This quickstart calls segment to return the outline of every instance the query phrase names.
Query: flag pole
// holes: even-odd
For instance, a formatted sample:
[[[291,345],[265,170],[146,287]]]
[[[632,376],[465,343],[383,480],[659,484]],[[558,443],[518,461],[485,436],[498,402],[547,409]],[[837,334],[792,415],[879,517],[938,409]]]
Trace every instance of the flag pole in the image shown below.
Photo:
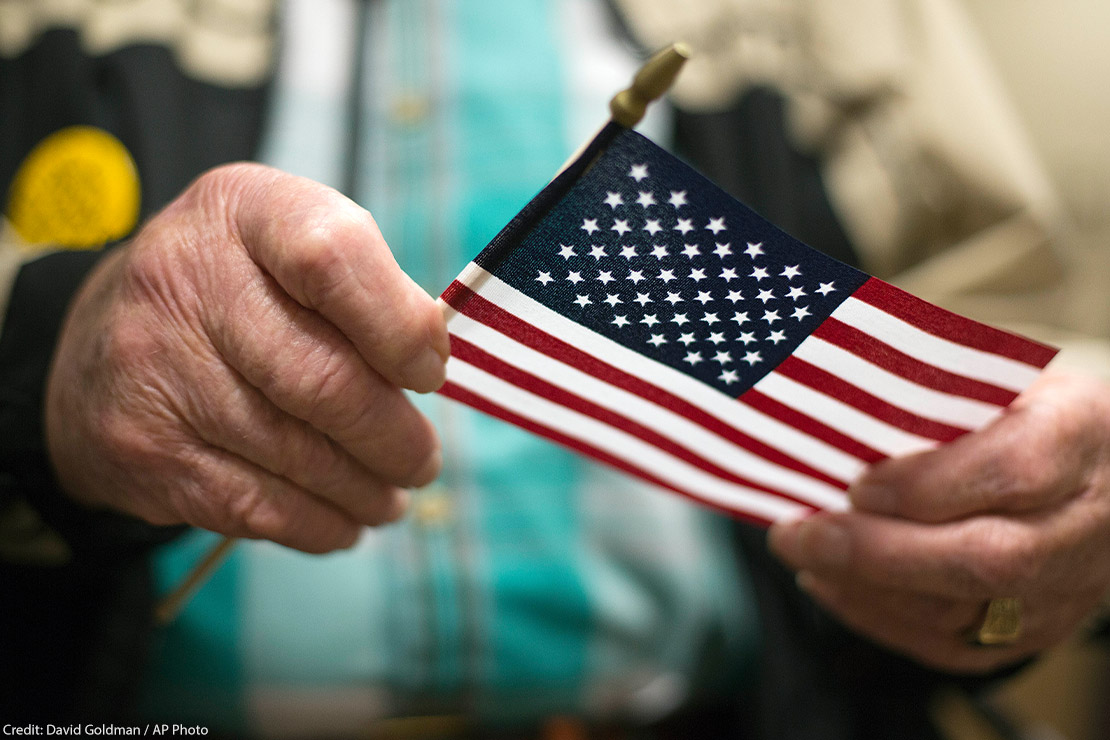
[[[161,627],[172,623],[196,591],[205,583],[231,552],[239,538],[225,536],[211,548],[178,585],[157,603],[154,613],[155,623]]]
[[[629,87],[616,94],[609,103],[611,121],[626,128],[633,128],[641,121],[649,104],[666,93],[691,55],[689,47],[680,41],[652,55],[636,73]],[[156,623],[162,627],[173,622],[195,592],[205,583],[231,552],[239,539],[232,537],[222,537],[190,571],[180,583],[158,602],[154,611]],[[453,311],[444,301],[440,300],[441,309],[447,314]]]

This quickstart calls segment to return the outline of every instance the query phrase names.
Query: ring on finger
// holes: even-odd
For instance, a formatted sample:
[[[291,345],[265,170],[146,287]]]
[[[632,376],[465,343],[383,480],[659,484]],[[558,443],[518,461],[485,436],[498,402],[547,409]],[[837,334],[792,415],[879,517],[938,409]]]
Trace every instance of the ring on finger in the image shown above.
[[[1014,644],[1020,637],[1022,632],[1022,607],[1020,599],[1016,597],[997,597],[989,600],[986,605],[981,623],[968,634],[968,643],[978,646],[1005,646]]]

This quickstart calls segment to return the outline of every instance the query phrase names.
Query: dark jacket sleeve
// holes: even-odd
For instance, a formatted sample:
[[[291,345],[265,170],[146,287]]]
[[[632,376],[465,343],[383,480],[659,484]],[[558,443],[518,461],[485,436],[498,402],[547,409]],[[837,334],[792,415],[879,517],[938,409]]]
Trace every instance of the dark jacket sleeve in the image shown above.
[[[59,487],[46,454],[42,414],[44,385],[68,303],[103,252],[57,252],[25,264],[16,275],[0,340],[0,519],[0,576],[0,709],[0,715],[18,721],[62,722],[68,719],[124,719],[134,700],[138,668],[144,662],[151,626],[151,583],[145,557],[151,547],[175,535],[180,528],[156,527],[116,512],[91,510],[74,503]],[[43,541],[61,540],[56,548],[44,547]]]
[[[90,510],[71,501],[58,486],[44,447],[43,392],[59,331],[74,294],[104,253],[61,250],[25,263],[15,275],[0,335],[0,717],[12,722],[126,721],[134,709],[152,631],[153,586],[148,562],[151,549],[180,530],[153,526],[116,512]],[[91,53],[77,28],[44,29],[18,55],[0,57],[0,189],[7,193],[12,177],[42,138],[69,126],[93,126],[113,135],[133,156],[141,187],[141,219],[153,215],[205,169],[224,162],[251,158],[257,147],[269,79],[235,85],[184,73],[172,43],[149,42],[145,36],[104,53]]]
[[[58,533],[75,556],[108,558],[130,555],[175,536],[179,528],[150,526],[132,517],[105,510],[91,510],[73,502],[58,486],[46,452],[43,416],[45,383],[66,309],[84,279],[105,252],[60,251],[24,264],[15,278],[0,338],[0,501],[10,507],[22,501],[40,515],[45,524]]]

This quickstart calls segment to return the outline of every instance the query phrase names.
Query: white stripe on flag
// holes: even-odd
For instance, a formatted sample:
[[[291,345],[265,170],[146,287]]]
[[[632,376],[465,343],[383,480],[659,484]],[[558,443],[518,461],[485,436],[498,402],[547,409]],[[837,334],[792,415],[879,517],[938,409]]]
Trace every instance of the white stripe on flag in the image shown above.
[[[772,371],[758,382],[753,388],[781,403],[825,424],[841,433],[889,456],[909,454],[935,448],[938,443],[934,440],[915,435],[885,422],[833,397]]]
[[[1016,392],[1021,392],[1039,375],[1040,369],[1022,362],[950,341],[924,331],[880,309],[850,297],[832,313],[833,317],[857,329],[922,362],[965,377],[995,385]]]
[[[658,448],[615,428],[529,392],[456,358],[451,358],[448,364],[448,377],[451,382],[541,426],[582,441],[695,497],[727,509],[747,512],[764,520],[773,521],[799,516],[808,510],[804,504],[725,481],[666,453]],[[831,508],[843,509],[847,507],[847,497],[842,495],[839,505]]]
[[[876,365],[842,348],[811,334],[795,350],[794,355],[887,402],[917,416],[969,430],[976,429],[993,421],[1002,412],[999,406],[950,394],[920,385]]]
[[[468,341],[501,360],[577,396],[634,421],[720,467],[753,482],[779,490],[823,508],[833,507],[843,499],[843,491],[810,476],[781,466],[732,443],[681,415],[521,344],[502,333],[459,313],[451,319],[451,333]],[[735,403],[732,398],[722,397],[721,403]]]

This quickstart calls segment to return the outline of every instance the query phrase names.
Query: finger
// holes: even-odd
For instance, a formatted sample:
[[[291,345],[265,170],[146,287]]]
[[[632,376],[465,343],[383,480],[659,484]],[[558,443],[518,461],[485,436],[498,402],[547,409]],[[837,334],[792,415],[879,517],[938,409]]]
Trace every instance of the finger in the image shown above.
[[[944,522],[984,513],[1027,513],[1050,507],[1076,495],[1086,484],[1096,450],[1090,442],[1096,436],[1083,434],[1090,421],[1090,401],[1067,385],[1046,384],[1032,392],[990,426],[932,451],[898,459],[887,460],[869,469],[851,488],[848,496],[857,509],[929,522]]]
[[[899,589],[878,587],[855,578],[849,573],[841,577],[824,578],[811,571],[801,571],[797,578],[798,585],[809,593],[820,594],[830,604],[835,604],[839,610],[863,611],[879,610],[908,629],[927,630],[934,634],[965,635],[982,617],[982,600],[955,599]]]
[[[1045,560],[1041,551],[1044,540],[1035,522],[999,517],[979,517],[951,524],[928,524],[858,513],[831,514],[821,513],[795,523],[775,524],[768,537],[774,552],[795,570],[807,570],[827,577],[844,578],[847,574],[874,587],[904,590],[959,600],[982,600],[1001,595],[1022,595],[1033,584],[1043,587],[1041,575]]]
[[[819,578],[812,573],[804,572],[798,576],[798,585],[846,626],[878,643],[927,665],[947,671],[984,672],[1026,657],[1036,652],[1044,640],[1027,629],[1022,640],[1012,646],[986,648],[969,644],[967,637],[982,620],[983,602],[952,601],[887,590],[877,590],[840,581]]]
[[[187,411],[195,432],[207,443],[235,454],[327,501],[358,522],[372,526],[394,521],[404,514],[408,500],[407,492],[381,480],[332,440],[305,422],[283,412],[224,364],[211,363],[208,371],[196,378],[196,386],[209,389],[203,401]]]
[[[228,536],[270,540],[289,547],[311,553],[322,553],[350,547],[357,541],[362,527],[347,515],[292,483],[234,455],[215,448],[208,448],[197,452],[190,468],[192,478],[173,489],[172,494],[187,522]]]
[[[268,277],[260,273],[246,281],[236,297],[222,310],[215,310],[209,333],[221,356],[277,407],[326,434],[376,477],[399,486],[417,486],[427,484],[437,476],[441,465],[437,434],[428,420],[416,410],[400,389],[384,379],[367,364],[348,339],[324,318],[293,301]]]
[[[255,176],[244,189],[234,213],[236,226],[249,254],[299,303],[322,314],[353,342],[362,357],[393,384],[423,392],[435,390],[444,382],[449,346],[444,319],[434,300],[400,270],[370,214],[334,190],[301,178],[267,171],[265,176]]]

